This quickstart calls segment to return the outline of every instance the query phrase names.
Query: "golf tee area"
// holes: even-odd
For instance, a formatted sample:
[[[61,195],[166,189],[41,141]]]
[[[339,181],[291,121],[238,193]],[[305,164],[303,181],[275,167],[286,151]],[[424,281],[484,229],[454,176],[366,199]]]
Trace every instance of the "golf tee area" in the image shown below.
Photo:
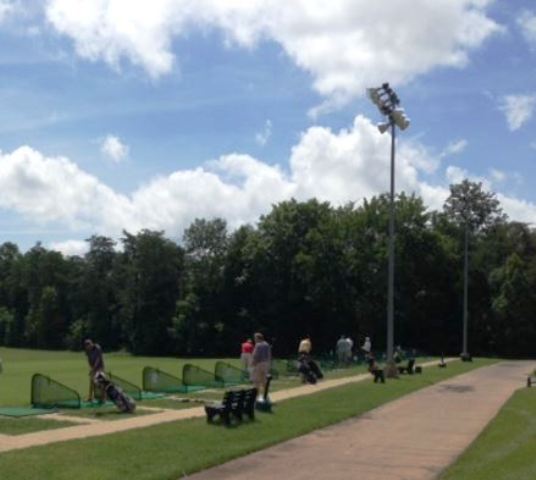
[[[90,405],[85,408],[54,408],[37,415],[16,417],[0,415],[0,478],[27,479],[115,479],[119,477],[138,479],[223,478],[266,478],[276,478],[286,472],[286,478],[305,478],[299,475],[314,458],[319,478],[484,479],[536,479],[536,462],[533,455],[536,439],[536,389],[526,387],[527,376],[534,372],[536,362],[517,362],[477,358],[472,363],[447,358],[447,368],[439,368],[440,359],[416,358],[423,374],[404,375],[375,384],[364,363],[338,368],[323,361],[325,378],[315,385],[303,385],[299,376],[284,367],[284,361],[274,362],[274,377],[270,394],[273,404],[272,412],[256,411],[254,420],[233,421],[230,426],[206,422],[204,406],[222,400],[225,391],[247,388],[247,381],[230,385],[215,383],[203,388],[140,397],[135,414],[120,414],[113,404]],[[87,367],[83,355],[75,353],[0,348],[4,368],[0,378],[0,409],[31,408],[31,377],[38,372],[72,389],[85,398],[88,388]],[[115,352],[106,356],[108,371],[134,385],[142,385],[142,372],[146,366],[181,377],[185,363],[195,365],[205,376],[214,371],[217,362],[240,368],[238,359],[187,359],[140,357]]]

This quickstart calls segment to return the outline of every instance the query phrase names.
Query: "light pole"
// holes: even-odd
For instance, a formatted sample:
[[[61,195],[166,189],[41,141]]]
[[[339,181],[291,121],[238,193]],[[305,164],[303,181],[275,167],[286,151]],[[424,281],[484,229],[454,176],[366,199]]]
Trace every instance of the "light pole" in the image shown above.
[[[463,198],[464,220],[464,280],[463,303],[463,343],[461,357],[462,361],[472,361],[472,357],[468,352],[468,284],[469,256],[468,252],[469,248],[469,223],[470,221],[468,209],[468,199],[464,194]]]
[[[464,361],[470,360],[470,356],[468,352],[468,283],[468,241],[469,233],[468,224],[466,220],[465,224],[464,241],[464,284],[463,307],[463,349],[461,357]]]
[[[396,126],[404,130],[411,124],[403,109],[399,107],[400,101],[397,95],[390,87],[388,83],[384,83],[380,88],[367,88],[367,94],[372,101],[378,108],[381,114],[385,116],[387,121],[378,125],[379,131],[383,134],[390,128],[391,134],[390,190],[389,213],[388,269],[388,294],[387,317],[387,362],[386,375],[390,377],[397,376],[397,370],[393,360],[394,344],[394,278],[395,268],[394,264],[395,248],[395,226],[394,222],[395,216],[394,200],[395,190],[395,146]]]

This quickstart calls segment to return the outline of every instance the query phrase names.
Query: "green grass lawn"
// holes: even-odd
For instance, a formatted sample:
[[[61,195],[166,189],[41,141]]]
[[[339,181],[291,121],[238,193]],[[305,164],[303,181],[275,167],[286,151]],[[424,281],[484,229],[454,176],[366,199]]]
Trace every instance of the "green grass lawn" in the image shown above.
[[[92,419],[107,420],[119,420],[133,417],[134,416],[142,416],[156,413],[153,411],[145,410],[141,408],[136,409],[135,413],[125,413],[121,412],[114,406],[104,406],[100,407],[85,409],[79,409],[62,410],[62,413],[69,416]]]
[[[536,480],[536,388],[525,388],[516,392],[503,408],[495,419],[488,426],[458,461],[441,476],[441,480]]]
[[[38,431],[60,428],[74,425],[73,423],[66,421],[49,420],[40,418],[34,418],[26,417],[22,418],[0,417],[0,434],[9,435],[18,435]]]
[[[0,347],[0,356],[3,360],[4,371],[0,376],[0,406],[28,406],[30,402],[31,378],[33,374],[38,373],[44,374],[80,393],[83,401],[87,395],[89,383],[88,370],[86,358],[84,352],[47,351],[19,349],[12,349]],[[142,371],[145,366],[152,366],[182,378],[182,367],[187,363],[192,363],[213,373],[216,361],[223,360],[236,366],[240,365],[239,359],[184,359],[164,357],[137,357],[123,353],[109,353],[105,355],[106,370],[140,387],[142,386]],[[328,372],[329,379],[365,372],[366,367],[362,365]],[[274,381],[272,387],[273,391],[288,388],[299,384],[298,377],[281,377]],[[196,392],[183,396],[190,396],[213,399],[221,397],[220,393],[209,393]],[[148,405],[153,404],[149,400]]]
[[[0,406],[27,406],[30,402],[31,378],[33,374],[40,373],[48,376],[79,392],[83,399],[87,396],[89,383],[87,360],[83,352],[48,351],[17,349],[11,349],[0,347],[0,356],[3,360],[3,372],[0,376]],[[213,372],[216,359],[186,359],[155,357],[137,357],[122,353],[105,353],[106,370],[140,387],[142,383],[142,371],[145,366],[152,366],[182,378],[182,368],[184,364],[191,363]],[[236,359],[224,359],[238,367],[240,361]]]
[[[433,368],[426,369],[422,375],[403,376],[398,380],[392,380],[384,384],[374,384],[370,381],[357,383],[282,402],[275,406],[274,414],[258,414],[255,422],[247,422],[236,428],[208,425],[202,418],[166,424],[99,437],[4,453],[0,455],[0,478],[67,480],[134,478],[138,480],[176,480],[185,474],[200,470],[226,461],[363,413],[404,395],[437,382],[482,366],[492,364],[493,360],[476,359],[473,363],[454,362],[445,369]]]

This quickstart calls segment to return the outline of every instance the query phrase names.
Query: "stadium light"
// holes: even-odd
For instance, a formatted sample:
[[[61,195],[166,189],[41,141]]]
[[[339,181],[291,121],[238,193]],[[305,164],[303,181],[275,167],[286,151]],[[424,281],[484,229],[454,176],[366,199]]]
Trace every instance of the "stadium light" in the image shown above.
[[[397,95],[387,82],[380,87],[367,89],[367,94],[371,100],[378,108],[381,114],[386,117],[386,121],[378,124],[378,129],[382,134],[391,129],[391,140],[390,193],[389,227],[388,294],[387,319],[387,361],[386,376],[393,377],[398,375],[398,371],[393,359],[394,349],[394,252],[395,230],[394,220],[395,216],[394,205],[395,179],[395,141],[396,127],[403,131],[409,127],[410,121],[406,115],[404,109],[399,107],[400,101]]]

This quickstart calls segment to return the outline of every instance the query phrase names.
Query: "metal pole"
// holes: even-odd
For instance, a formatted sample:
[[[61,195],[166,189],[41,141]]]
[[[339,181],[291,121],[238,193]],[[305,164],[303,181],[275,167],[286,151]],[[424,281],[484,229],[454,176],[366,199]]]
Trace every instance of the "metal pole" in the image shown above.
[[[395,187],[395,124],[390,118],[391,126],[391,163],[390,196],[389,221],[388,270],[388,300],[387,323],[387,359],[388,363],[393,363],[394,337],[394,276],[395,232],[395,223],[394,225],[395,213],[394,197]]]
[[[468,354],[467,336],[468,332],[468,241],[469,233],[468,224],[466,220],[465,227],[464,254],[464,287],[463,310],[463,349],[462,356],[466,357]]]

